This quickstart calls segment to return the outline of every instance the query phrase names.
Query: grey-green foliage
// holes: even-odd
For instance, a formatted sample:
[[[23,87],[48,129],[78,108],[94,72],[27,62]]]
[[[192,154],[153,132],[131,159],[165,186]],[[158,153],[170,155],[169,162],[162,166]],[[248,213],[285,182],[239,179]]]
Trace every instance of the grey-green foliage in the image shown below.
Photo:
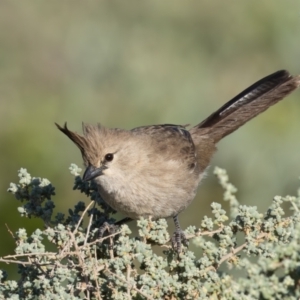
[[[90,196],[92,200],[87,206],[80,202],[65,215],[61,212],[53,216],[54,200],[54,188],[48,180],[39,178],[32,178],[24,168],[19,171],[20,180],[18,184],[11,184],[8,190],[15,195],[16,199],[24,203],[19,209],[21,216],[42,218],[45,224],[45,229],[36,229],[30,236],[23,227],[15,233],[16,248],[14,254],[0,258],[1,262],[18,264],[20,277],[17,281],[9,280],[5,270],[0,271],[0,299],[7,299],[300,299],[300,193],[295,197],[275,197],[272,204],[265,213],[258,212],[256,207],[240,205],[234,195],[236,188],[229,183],[227,174],[223,169],[216,168],[215,173],[224,189],[224,199],[230,203],[230,218],[219,203],[211,203],[213,218],[204,217],[199,228],[189,227],[186,231],[187,237],[200,249],[197,255],[185,247],[179,257],[170,246],[170,237],[165,220],[142,219],[137,222],[139,229],[138,236],[132,236],[128,226],[124,225],[116,231],[110,230],[103,237],[99,236],[99,227],[107,226],[114,221],[110,216],[113,211],[103,202],[92,183],[83,182],[79,175],[81,170],[73,164],[70,169],[75,178],[74,188]],[[291,211],[286,218],[282,206],[284,202],[289,202]],[[222,264],[227,264],[227,271],[219,271]],[[235,269],[241,270],[238,277],[232,274]],[[237,240],[237,234],[242,237]]]

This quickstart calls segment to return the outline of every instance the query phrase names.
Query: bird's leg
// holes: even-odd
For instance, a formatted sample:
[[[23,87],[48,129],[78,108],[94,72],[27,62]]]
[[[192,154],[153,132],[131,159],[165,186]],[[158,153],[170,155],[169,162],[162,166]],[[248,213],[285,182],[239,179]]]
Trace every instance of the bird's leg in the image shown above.
[[[120,226],[129,222],[133,220],[134,219],[128,218],[130,217],[126,217],[114,223],[115,226]]]
[[[175,225],[175,231],[171,240],[173,248],[177,251],[178,255],[181,251],[181,247],[183,243],[186,247],[188,245],[188,241],[185,234],[182,230],[179,223],[178,216],[179,215],[177,215],[173,217],[173,218]]]
[[[99,236],[100,238],[103,237],[104,234],[107,230],[108,234],[114,234],[120,226],[130,221],[132,221],[132,219],[128,217],[126,217],[118,221],[113,224],[108,224],[110,223],[105,222],[100,226],[99,231]]]

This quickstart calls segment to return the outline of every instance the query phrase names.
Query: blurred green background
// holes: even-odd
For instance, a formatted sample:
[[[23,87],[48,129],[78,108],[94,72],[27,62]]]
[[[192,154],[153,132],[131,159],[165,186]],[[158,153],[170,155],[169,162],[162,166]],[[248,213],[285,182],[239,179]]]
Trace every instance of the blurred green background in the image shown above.
[[[82,162],[78,149],[54,127],[54,121],[62,124],[67,120],[71,130],[81,132],[81,121],[93,123],[99,122],[106,126],[127,128],[154,123],[195,124],[245,88],[262,77],[277,70],[285,68],[294,74],[300,73],[300,2],[295,0],[277,1],[252,0],[247,2],[238,0],[192,1],[167,0],[133,1],[0,1],[0,122],[1,126],[0,137],[0,231],[1,239],[0,256],[14,252],[14,242],[5,225],[14,233],[19,227],[26,227],[30,233],[37,226],[43,227],[40,221],[20,218],[16,208],[21,205],[6,191],[10,182],[18,182],[17,170],[26,167],[31,175],[48,178],[56,188],[56,209],[65,212],[80,200],[87,200],[77,191],[72,191],[73,177],[67,168],[73,162],[81,166]],[[295,194],[299,184],[298,177],[300,173],[299,158],[300,142],[299,138],[300,92],[298,91],[240,129],[220,143],[207,177],[200,189],[197,198],[180,217],[182,226],[199,225],[203,214],[210,214],[210,202],[221,201],[222,191],[212,173],[213,167],[217,165],[227,169],[233,183],[239,188],[238,199],[243,203],[258,206],[261,211],[270,205],[273,195]],[[11,269],[3,264],[0,268]]]

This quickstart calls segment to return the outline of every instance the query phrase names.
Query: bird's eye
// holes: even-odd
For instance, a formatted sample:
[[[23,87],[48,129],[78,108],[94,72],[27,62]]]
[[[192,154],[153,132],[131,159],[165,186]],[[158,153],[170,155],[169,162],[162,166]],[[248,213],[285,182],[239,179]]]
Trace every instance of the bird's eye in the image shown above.
[[[105,155],[105,160],[109,162],[113,160],[114,156],[112,153],[109,153]]]

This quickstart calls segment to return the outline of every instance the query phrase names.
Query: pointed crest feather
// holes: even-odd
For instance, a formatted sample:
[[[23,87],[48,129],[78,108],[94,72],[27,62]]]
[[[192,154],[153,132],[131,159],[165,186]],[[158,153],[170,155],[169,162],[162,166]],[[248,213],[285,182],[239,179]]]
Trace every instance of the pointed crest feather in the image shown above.
[[[66,122],[63,127],[56,123],[55,124],[58,129],[71,139],[76,145],[80,149],[85,165],[96,165],[99,161],[101,153],[102,154],[101,150],[103,149],[106,139],[107,135],[112,136],[118,131],[116,130],[107,129],[99,124],[94,125],[82,123],[83,136],[68,129]]]
[[[59,124],[55,123],[58,129],[71,139],[77,146],[80,150],[82,154],[83,156],[85,152],[85,149],[87,149],[88,145],[88,143],[85,137],[80,135],[75,132],[70,131],[67,126],[67,122],[65,122],[64,127],[61,127]]]

